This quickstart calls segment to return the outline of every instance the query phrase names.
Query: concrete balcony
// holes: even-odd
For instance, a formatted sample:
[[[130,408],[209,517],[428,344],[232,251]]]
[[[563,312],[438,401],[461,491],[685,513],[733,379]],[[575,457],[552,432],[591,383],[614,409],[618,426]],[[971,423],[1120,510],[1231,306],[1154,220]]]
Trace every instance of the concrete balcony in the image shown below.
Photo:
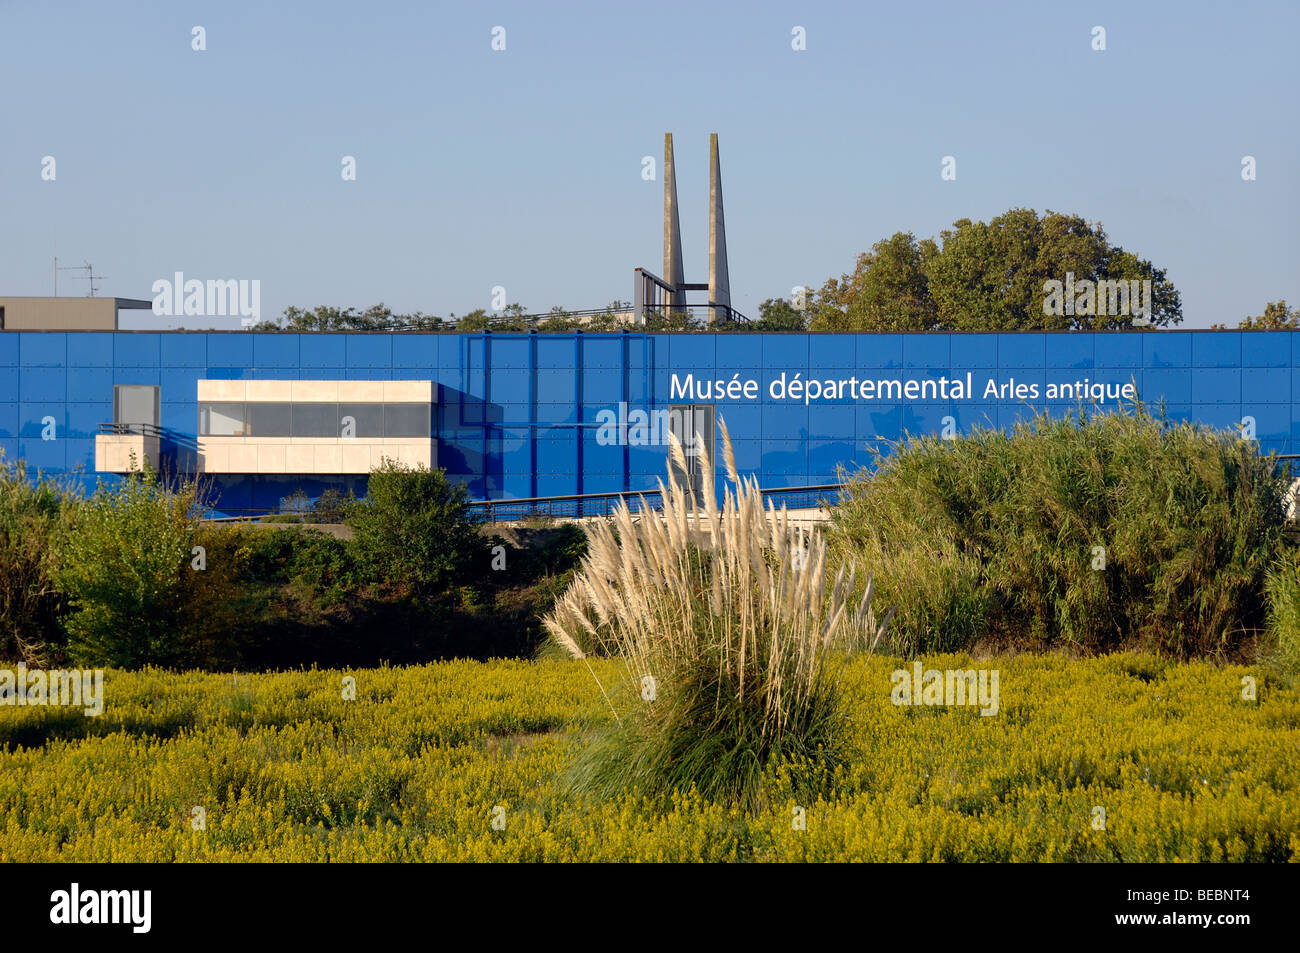
[[[161,445],[161,430],[151,425],[131,425],[103,424],[95,439],[95,468],[97,472],[123,474],[144,469],[145,460],[156,470],[160,469]]]
[[[368,474],[386,458],[407,466],[422,465],[431,469],[437,466],[435,441],[430,438],[401,438],[367,437],[347,438],[200,436],[197,442],[198,472],[210,474],[270,474],[321,475]]]

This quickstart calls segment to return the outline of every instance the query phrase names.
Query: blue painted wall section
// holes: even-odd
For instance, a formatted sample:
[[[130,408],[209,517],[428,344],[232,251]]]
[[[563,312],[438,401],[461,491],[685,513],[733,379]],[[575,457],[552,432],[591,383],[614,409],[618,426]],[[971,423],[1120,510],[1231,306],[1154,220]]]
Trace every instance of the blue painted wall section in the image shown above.
[[[439,463],[475,497],[495,499],[650,489],[664,472],[666,447],[601,442],[597,434],[601,411],[666,409],[674,403],[712,403],[732,433],[738,465],[769,488],[835,482],[838,467],[868,463],[868,448],[912,434],[938,432],[950,416],[961,433],[978,423],[1004,428],[1042,408],[1059,414],[1078,406],[1078,399],[1048,390],[1061,382],[1132,383],[1139,397],[1153,406],[1163,401],[1170,418],[1228,428],[1251,416],[1263,451],[1300,452],[1300,332],[1164,331],[1147,333],[889,334],[265,334],[246,332],[0,332],[0,451],[48,473],[75,475],[86,488],[94,486],[94,437],[100,424],[112,420],[114,384],[159,385],[161,423],[178,443],[193,443],[197,427],[197,379],[434,380],[439,386],[434,425]],[[329,486],[364,492],[365,478],[305,478],[249,475],[215,480],[224,510],[272,508],[298,487],[313,497]],[[864,381],[917,382],[912,395],[861,392]],[[677,397],[688,377],[711,385],[708,400]],[[972,393],[940,396],[936,383],[969,380]],[[44,440],[48,418],[54,419],[56,440]]]

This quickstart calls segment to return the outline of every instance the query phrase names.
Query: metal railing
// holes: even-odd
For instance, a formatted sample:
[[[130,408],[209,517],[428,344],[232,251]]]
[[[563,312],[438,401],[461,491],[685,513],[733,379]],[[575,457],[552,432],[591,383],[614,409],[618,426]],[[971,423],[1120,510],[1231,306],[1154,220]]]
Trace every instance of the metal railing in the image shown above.
[[[664,507],[659,489],[650,490],[475,501],[469,504],[470,515],[486,523],[508,522],[540,517],[566,518],[611,517],[619,506],[626,504],[631,513],[656,512]],[[764,503],[778,509],[783,505],[789,509],[817,508],[826,505],[845,485],[836,483],[760,490]]]
[[[104,435],[138,435],[154,437],[163,439],[166,435],[163,429],[154,424],[142,423],[117,423],[99,423],[98,433]]]

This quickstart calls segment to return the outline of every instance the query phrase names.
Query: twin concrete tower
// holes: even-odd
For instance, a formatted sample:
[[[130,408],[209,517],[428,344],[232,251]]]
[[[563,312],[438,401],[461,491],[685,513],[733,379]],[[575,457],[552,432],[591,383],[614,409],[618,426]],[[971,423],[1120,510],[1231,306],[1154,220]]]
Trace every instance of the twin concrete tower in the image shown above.
[[[717,133],[710,135],[709,271],[707,284],[687,283],[685,279],[672,134],[667,132],[665,139],[663,171],[664,181],[664,221],[663,278],[638,268],[634,303],[637,322],[644,323],[646,312],[661,308],[670,315],[687,313],[686,291],[708,291],[708,323],[736,319],[731,306],[719,154]]]

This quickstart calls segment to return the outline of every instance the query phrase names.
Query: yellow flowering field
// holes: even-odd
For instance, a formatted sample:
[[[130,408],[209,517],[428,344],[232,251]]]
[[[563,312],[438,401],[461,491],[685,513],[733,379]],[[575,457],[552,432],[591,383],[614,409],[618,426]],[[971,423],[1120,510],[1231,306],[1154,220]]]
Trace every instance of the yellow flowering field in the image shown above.
[[[823,779],[822,794],[801,804],[784,775],[772,778],[767,808],[751,815],[703,801],[691,791],[651,803],[632,792],[609,802],[584,802],[565,792],[561,774],[609,710],[583,661],[450,662],[411,667],[247,675],[108,671],[103,716],[87,717],[78,709],[0,706],[0,861],[545,861],[835,860],[1294,861],[1300,854],[1300,695],[1259,668],[1172,663],[1141,655],[1113,655],[1082,661],[1030,655],[980,661],[954,655],[924,658],[925,669],[998,669],[998,713],[984,717],[976,706],[892,704],[891,674],[912,664],[881,657],[853,662],[850,678],[859,754],[850,770]],[[619,681],[614,662],[591,662],[606,687]],[[1254,679],[1255,698],[1243,698],[1243,679]],[[355,678],[355,698],[345,698],[345,677]]]

